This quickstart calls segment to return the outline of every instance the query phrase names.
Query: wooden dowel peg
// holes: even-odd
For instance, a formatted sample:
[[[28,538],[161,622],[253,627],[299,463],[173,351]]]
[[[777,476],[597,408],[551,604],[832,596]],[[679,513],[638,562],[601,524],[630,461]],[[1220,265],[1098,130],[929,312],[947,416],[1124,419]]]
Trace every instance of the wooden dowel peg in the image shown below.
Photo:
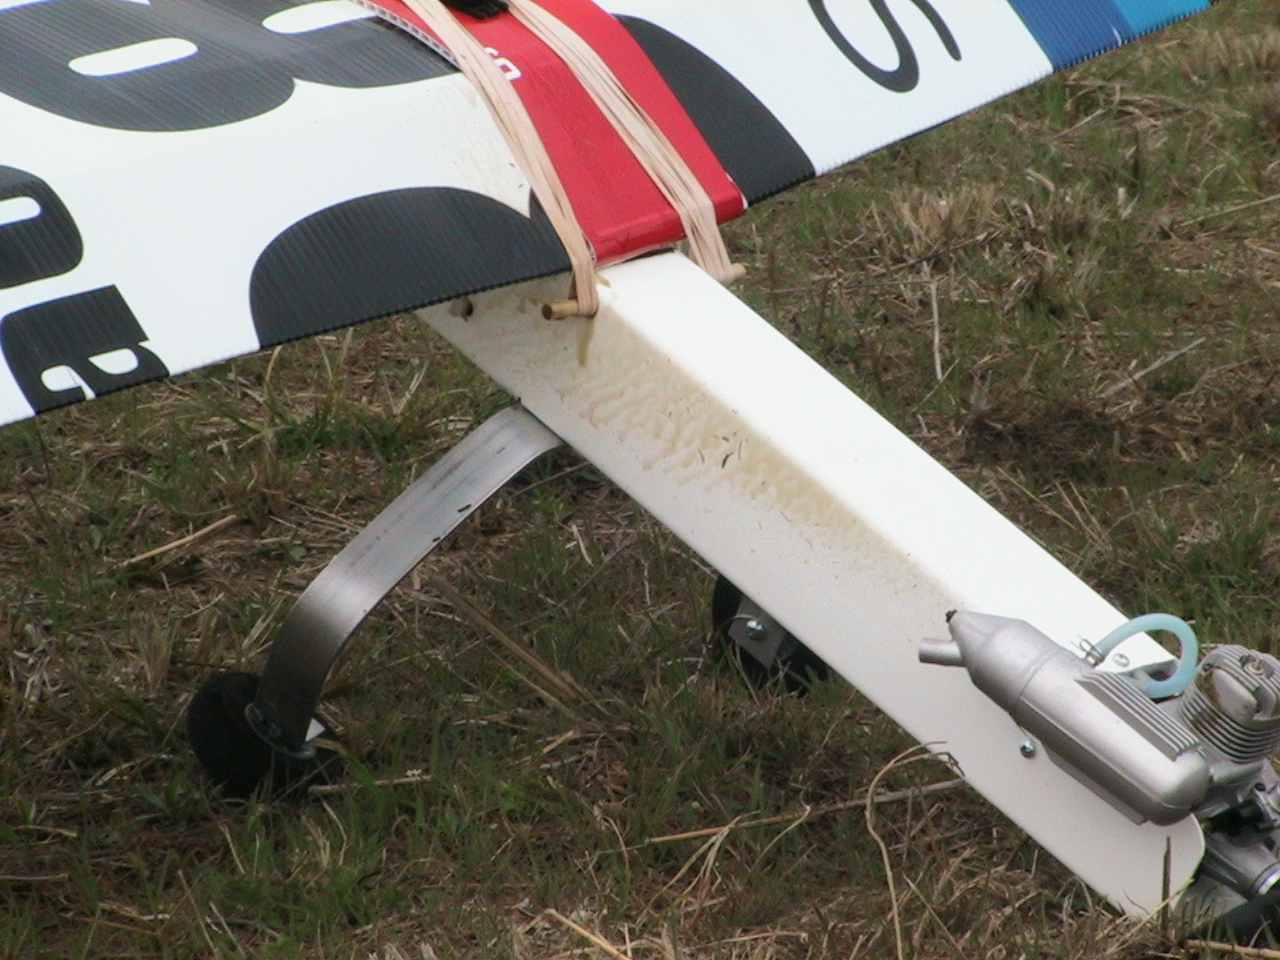
[[[553,302],[542,305],[542,314],[545,320],[562,320],[581,315],[578,299],[568,299],[561,301]]]

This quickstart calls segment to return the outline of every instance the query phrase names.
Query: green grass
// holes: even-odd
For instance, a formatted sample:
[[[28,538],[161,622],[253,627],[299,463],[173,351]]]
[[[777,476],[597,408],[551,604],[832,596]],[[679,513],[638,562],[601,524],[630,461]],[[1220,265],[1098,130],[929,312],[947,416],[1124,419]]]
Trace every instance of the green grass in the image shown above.
[[[325,708],[343,729],[352,786],[302,803],[225,804],[203,786],[181,730],[186,698],[212,668],[258,668],[272,629],[297,593],[364,521],[506,398],[412,319],[400,318],[56,413],[0,432],[0,957],[603,957],[548,910],[555,910],[640,958],[896,957],[885,870],[861,809],[846,807],[909,742],[855,692],[833,681],[801,701],[745,687],[709,637],[710,570],[591,468],[563,452],[532,468],[453,536],[373,614],[336,675]],[[751,269],[740,293],[834,373],[1125,610],[1166,609],[1193,619],[1204,638],[1276,650],[1280,532],[1280,202],[1220,213],[1280,193],[1280,12],[1263,0],[1245,0],[1043,84],[763,205],[730,229],[730,246]],[[1140,957],[1160,941],[1159,931],[1118,919],[977,796],[953,790],[878,808],[874,827],[888,845],[908,957]],[[431,586],[443,579],[590,695],[562,711],[530,687],[531,675]],[[894,766],[885,789],[949,779],[941,763]],[[195,543],[137,564],[125,561],[229,516],[235,521]],[[691,839],[646,843],[650,838],[791,813],[793,819]],[[940,338],[933,347],[931,291],[937,292]]]

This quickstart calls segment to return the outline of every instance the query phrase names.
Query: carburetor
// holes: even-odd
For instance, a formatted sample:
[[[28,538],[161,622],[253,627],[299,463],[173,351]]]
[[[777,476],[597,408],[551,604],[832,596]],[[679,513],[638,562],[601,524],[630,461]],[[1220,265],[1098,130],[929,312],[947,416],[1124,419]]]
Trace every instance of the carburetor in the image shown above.
[[[973,682],[1042,745],[1053,761],[1137,823],[1170,824],[1194,813],[1205,831],[1207,852],[1196,884],[1223,886],[1231,899],[1223,904],[1222,890],[1214,891],[1220,909],[1264,896],[1280,881],[1280,783],[1267,758],[1280,747],[1280,659],[1236,645],[1219,646],[1196,665],[1195,637],[1183,622],[1161,614],[1140,618],[1100,642],[1093,656],[1079,657],[1024,621],[972,612],[954,612],[948,616],[950,640],[923,640],[918,653],[922,662],[966,668]],[[1182,662],[1174,677],[1160,680],[1141,674],[1129,676],[1095,669],[1119,640],[1145,629],[1174,629],[1184,638]]]

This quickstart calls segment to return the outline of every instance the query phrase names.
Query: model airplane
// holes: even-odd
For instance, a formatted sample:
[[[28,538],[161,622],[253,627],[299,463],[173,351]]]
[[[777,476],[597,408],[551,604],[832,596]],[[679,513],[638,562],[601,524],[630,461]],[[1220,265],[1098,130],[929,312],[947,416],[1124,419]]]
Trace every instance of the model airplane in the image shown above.
[[[1280,790],[1267,758],[1280,741],[1280,661],[1228,647],[1197,665],[1194,638],[1178,620],[1126,619],[688,259],[667,250],[703,215],[726,221],[754,202],[1205,7],[1204,0],[840,0],[717,2],[548,0],[463,24],[517,97],[560,185],[549,198],[495,121],[496,111],[457,70],[435,0],[150,0],[6,0],[0,13],[0,423],[336,328],[412,309],[520,400],[424,475],[323,571],[283,622],[261,678],[216,678],[193,702],[190,734],[209,772],[232,791],[249,792],[267,775],[283,785],[317,767],[315,710],[329,666],[363,616],[442,537],[527,462],[563,441],[575,447],[738,586],[729,634],[762,666],[797,642],[868,695],[919,740],[946,748],[972,785],[1091,886],[1126,912],[1151,913],[1170,896],[1248,936],[1274,917],[1280,898]],[[550,12],[660,147],[658,160],[630,141],[573,64],[529,23],[534,9]],[[568,206],[595,264],[582,265],[553,208]],[[1184,641],[1177,663],[1143,632],[1170,628]],[[676,202],[654,167],[665,163],[696,202]]]

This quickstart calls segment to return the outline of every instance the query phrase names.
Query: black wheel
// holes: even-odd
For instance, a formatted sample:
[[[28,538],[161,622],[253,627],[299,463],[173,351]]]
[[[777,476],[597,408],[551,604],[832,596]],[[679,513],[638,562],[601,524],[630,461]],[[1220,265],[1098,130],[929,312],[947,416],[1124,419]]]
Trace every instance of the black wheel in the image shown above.
[[[340,771],[341,762],[337,752],[318,747],[312,756],[301,758],[274,751],[253,729],[245,718],[245,709],[256,697],[259,679],[256,675],[243,672],[230,672],[213,676],[201,686],[192,699],[186,717],[189,742],[205,774],[229,798],[246,799],[263,785],[273,796],[298,796],[312,783],[331,781]],[[331,732],[326,723],[323,735]]]
[[[804,695],[815,682],[827,680],[831,669],[815,653],[782,627],[724,576],[718,576],[712,598],[712,616],[716,631],[725,651],[736,659],[748,680],[759,688],[777,683],[779,678],[787,692],[797,695]]]

